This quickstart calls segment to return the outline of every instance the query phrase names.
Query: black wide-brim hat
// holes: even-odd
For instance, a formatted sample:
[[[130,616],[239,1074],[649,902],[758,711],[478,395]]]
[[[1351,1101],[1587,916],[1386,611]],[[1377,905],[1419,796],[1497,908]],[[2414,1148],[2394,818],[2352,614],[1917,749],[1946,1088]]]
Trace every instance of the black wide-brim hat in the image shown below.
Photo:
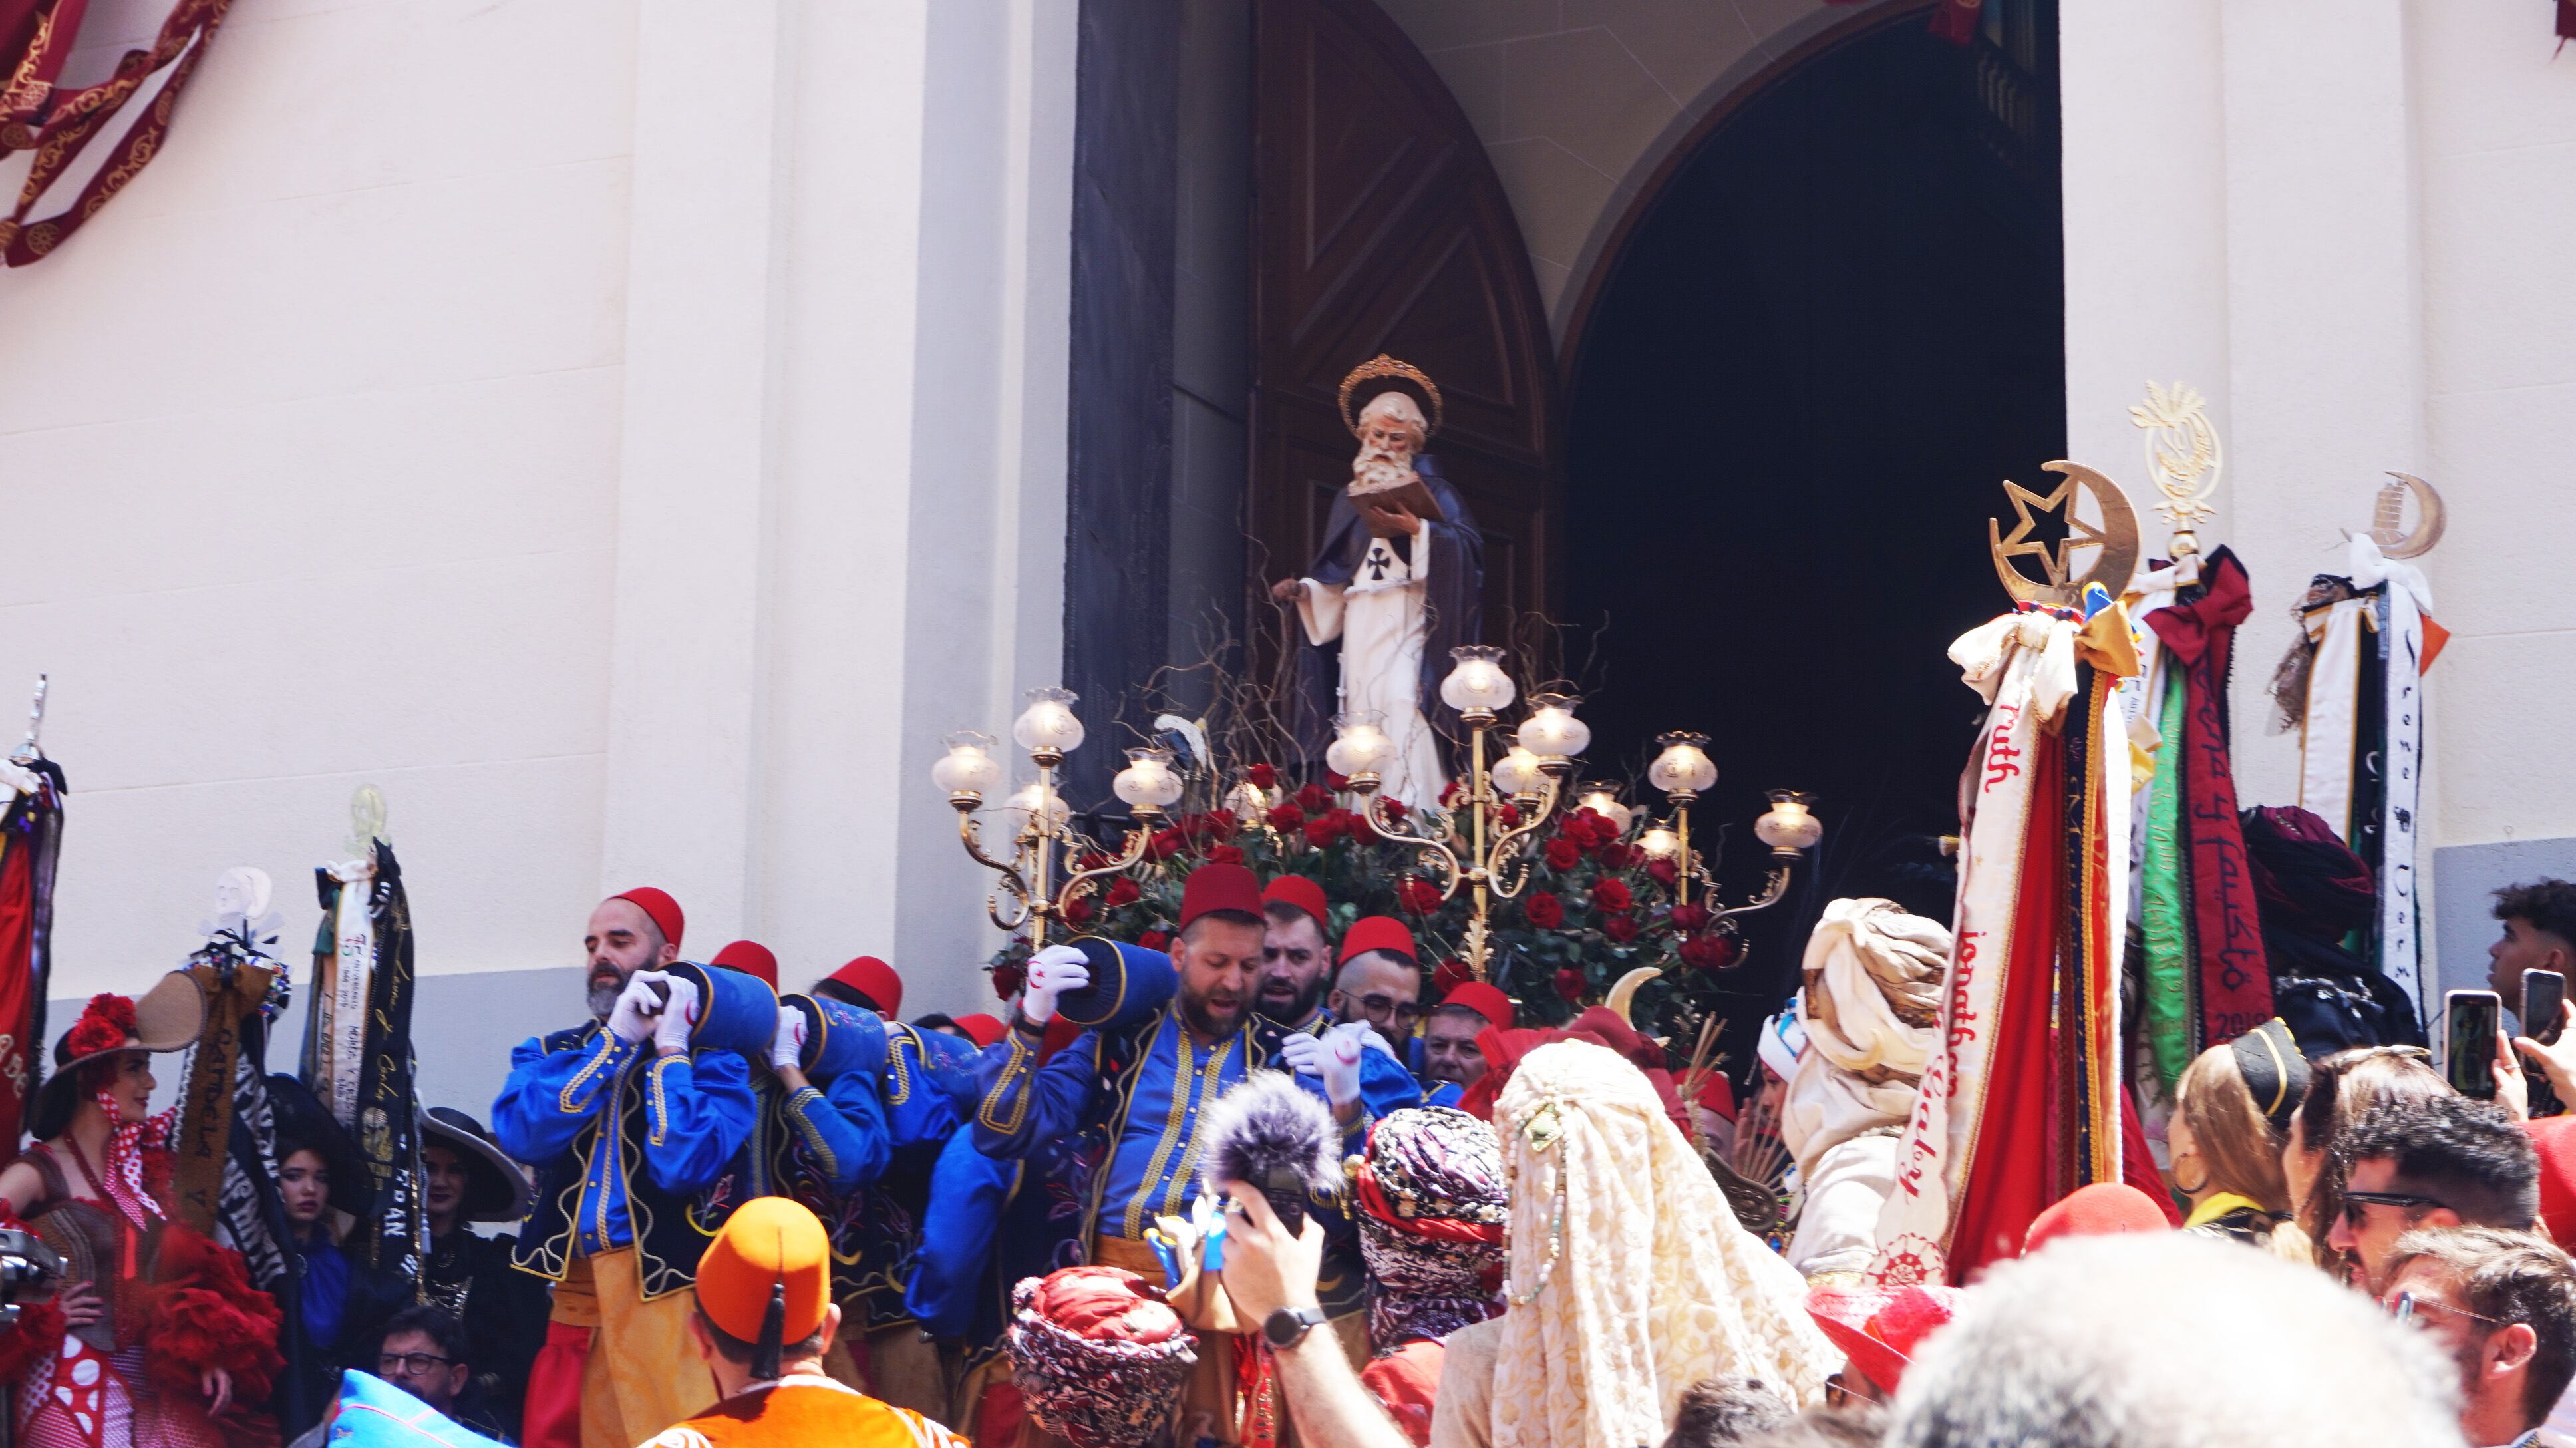
[[[458,1215],[470,1222],[516,1222],[525,1216],[532,1189],[526,1174],[493,1142],[480,1123],[465,1113],[446,1107],[429,1107],[420,1118],[423,1148],[436,1143],[454,1149],[465,1166],[469,1180]]]
[[[354,1216],[363,1216],[372,1208],[373,1184],[354,1140],[298,1076],[274,1072],[266,1078],[278,1147],[278,1162],[281,1168],[294,1149],[311,1149],[321,1154],[332,1177],[328,1200],[330,1207]]]
[[[203,986],[191,975],[172,971],[133,1002],[135,1043],[70,1056],[66,1047],[78,1020],[57,1040],[52,1071],[40,1086],[30,1106],[26,1125],[34,1141],[52,1140],[67,1129],[77,1104],[80,1068],[95,1060],[129,1051],[164,1053],[183,1049],[195,1043],[203,1030],[206,1008]]]

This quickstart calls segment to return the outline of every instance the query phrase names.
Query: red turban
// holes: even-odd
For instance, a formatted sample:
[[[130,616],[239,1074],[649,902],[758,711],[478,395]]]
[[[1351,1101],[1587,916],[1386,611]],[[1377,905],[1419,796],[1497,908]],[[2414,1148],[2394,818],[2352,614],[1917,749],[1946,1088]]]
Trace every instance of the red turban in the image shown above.
[[[684,913],[674,898],[662,889],[643,885],[611,897],[633,903],[649,917],[664,938],[665,943],[676,948],[682,943],[685,923]]]

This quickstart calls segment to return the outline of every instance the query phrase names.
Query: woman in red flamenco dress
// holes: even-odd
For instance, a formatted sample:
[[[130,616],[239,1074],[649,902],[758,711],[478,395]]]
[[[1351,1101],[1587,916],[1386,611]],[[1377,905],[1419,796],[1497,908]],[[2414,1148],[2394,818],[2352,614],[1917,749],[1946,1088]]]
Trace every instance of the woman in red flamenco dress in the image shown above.
[[[147,1116],[154,1081],[148,1055],[194,1044],[204,1019],[203,993],[192,978],[173,973],[138,1001],[98,994],[54,1049],[55,1069],[31,1103],[29,1130],[39,1140],[0,1174],[0,1225],[31,1230],[64,1259],[64,1276],[50,1300],[25,1303],[18,1324],[0,1333],[0,1381],[7,1382],[16,1448],[275,1448],[276,1423],[260,1409],[282,1364],[275,1347],[280,1315],[272,1300],[249,1283],[240,1254],[166,1218],[175,1110]]]

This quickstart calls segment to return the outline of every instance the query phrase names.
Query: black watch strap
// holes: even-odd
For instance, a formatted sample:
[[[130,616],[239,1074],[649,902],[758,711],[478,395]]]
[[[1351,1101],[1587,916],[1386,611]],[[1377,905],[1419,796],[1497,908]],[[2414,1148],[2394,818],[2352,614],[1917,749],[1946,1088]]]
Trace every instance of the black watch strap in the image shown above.
[[[1264,1338],[1274,1349],[1283,1350],[1293,1347],[1313,1328],[1326,1322],[1326,1314],[1318,1307],[1292,1307],[1278,1308],[1263,1321],[1262,1330]]]

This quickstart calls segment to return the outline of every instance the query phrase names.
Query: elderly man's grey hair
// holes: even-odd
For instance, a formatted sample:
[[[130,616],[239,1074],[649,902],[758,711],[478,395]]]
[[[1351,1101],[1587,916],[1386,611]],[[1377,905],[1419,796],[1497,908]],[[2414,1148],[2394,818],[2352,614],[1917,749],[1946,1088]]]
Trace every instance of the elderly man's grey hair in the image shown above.
[[[2421,1330],[2396,1321],[2369,1299],[2313,1271],[2231,1243],[2169,1233],[2063,1239],[2029,1259],[2000,1265],[1968,1292],[1953,1323],[1932,1335],[1903,1377],[1887,1448],[2283,1448],[2368,1443],[2385,1448],[2459,1448],[2455,1372]]]

